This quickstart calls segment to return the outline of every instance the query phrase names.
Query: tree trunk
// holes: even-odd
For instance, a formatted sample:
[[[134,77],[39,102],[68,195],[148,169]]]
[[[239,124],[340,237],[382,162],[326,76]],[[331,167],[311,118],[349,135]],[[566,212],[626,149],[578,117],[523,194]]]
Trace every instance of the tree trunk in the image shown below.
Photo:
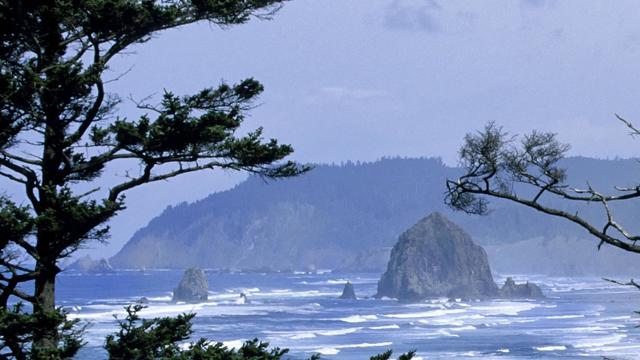
[[[56,310],[55,303],[55,284],[58,268],[55,264],[38,264],[38,274],[35,280],[35,294],[36,302],[33,309],[34,315],[41,317],[42,321],[39,321],[41,327],[34,332],[34,340],[33,344],[35,352],[41,352],[46,353],[57,348],[59,336],[58,335],[57,322],[49,320]]]

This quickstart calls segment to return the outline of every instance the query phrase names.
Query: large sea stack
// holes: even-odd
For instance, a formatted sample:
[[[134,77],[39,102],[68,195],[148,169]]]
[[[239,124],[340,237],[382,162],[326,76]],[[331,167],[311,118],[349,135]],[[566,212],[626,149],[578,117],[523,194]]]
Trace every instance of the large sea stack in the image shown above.
[[[426,217],[402,234],[392,250],[387,269],[378,283],[377,296],[397,298],[401,301],[419,301],[427,298],[442,297],[484,298],[497,296],[499,291],[493,280],[486,253],[482,247],[474,243],[469,235],[442,215],[436,212]]]
[[[208,284],[203,271],[198,268],[190,268],[186,270],[177,288],[174,289],[173,294],[173,301],[196,302],[203,302],[208,300]]]

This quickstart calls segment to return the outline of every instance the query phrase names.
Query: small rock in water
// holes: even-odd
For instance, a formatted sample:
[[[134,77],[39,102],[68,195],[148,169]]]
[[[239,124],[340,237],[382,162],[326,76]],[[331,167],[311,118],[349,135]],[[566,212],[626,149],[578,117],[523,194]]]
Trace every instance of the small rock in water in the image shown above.
[[[240,296],[240,298],[235,302],[238,304],[249,304],[250,302],[250,301],[246,295],[245,293],[241,293]]]
[[[347,282],[344,286],[343,291],[339,299],[344,299],[355,300],[357,299],[353,285],[348,281]]]
[[[499,293],[501,297],[510,298],[545,298],[540,288],[535,284],[528,282],[521,284],[516,284],[514,280],[510,277],[508,277],[505,282]]]
[[[208,285],[203,271],[198,268],[188,268],[185,272],[177,288],[174,289],[173,294],[173,301],[198,302],[203,302],[208,300]]]

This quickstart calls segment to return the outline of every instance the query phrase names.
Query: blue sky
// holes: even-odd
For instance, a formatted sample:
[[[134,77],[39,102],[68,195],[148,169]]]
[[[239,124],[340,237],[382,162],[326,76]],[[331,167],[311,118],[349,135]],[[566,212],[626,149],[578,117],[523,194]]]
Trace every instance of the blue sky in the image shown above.
[[[117,82],[110,83],[110,91],[140,99],[167,89],[183,95],[219,83],[222,79],[231,82],[254,76],[266,86],[260,105],[246,122],[246,130],[264,125],[267,135],[295,145],[295,160],[306,162],[372,161],[384,156],[441,156],[446,163],[455,165],[456,153],[464,135],[493,120],[514,134],[536,129],[556,132],[561,140],[572,144],[571,154],[601,157],[635,157],[640,143],[627,136],[624,127],[614,120],[614,112],[640,123],[640,8],[635,1],[526,0],[462,1],[410,0],[295,0],[288,3],[272,21],[253,21],[246,25],[222,30],[206,22],[165,32],[112,63],[111,77],[131,70]],[[128,208],[112,222],[113,236],[109,246],[96,245],[93,254],[103,256],[115,253],[133,233],[170,204],[196,200],[213,192],[231,187],[244,177],[238,174],[210,172],[193,175],[138,189],[128,195]],[[136,116],[132,102],[124,103],[121,112],[131,117]],[[122,176],[125,169],[111,169],[109,176]]]

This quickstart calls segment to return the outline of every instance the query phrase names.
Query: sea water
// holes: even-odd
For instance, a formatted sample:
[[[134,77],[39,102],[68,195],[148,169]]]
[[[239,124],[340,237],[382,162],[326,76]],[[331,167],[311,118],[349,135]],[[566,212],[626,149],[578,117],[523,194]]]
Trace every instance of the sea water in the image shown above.
[[[317,352],[327,359],[367,359],[371,355],[391,349],[397,354],[413,349],[417,349],[418,359],[457,359],[472,358],[495,359],[600,359],[604,356],[620,359],[640,359],[640,319],[633,312],[640,309],[640,291],[610,283],[598,278],[571,278],[515,275],[516,280],[530,280],[540,285],[547,298],[542,300],[502,300],[436,299],[410,304],[400,303],[393,299],[373,299],[379,274],[230,274],[207,272],[209,287],[209,301],[201,304],[171,303],[171,290],[179,282],[182,272],[172,270],[156,271],[118,271],[107,274],[90,275],[63,273],[59,280],[58,295],[59,304],[69,311],[71,317],[80,319],[89,324],[85,338],[89,344],[78,355],[77,359],[105,359],[104,338],[117,329],[116,317],[125,317],[124,307],[146,296],[149,306],[140,313],[144,317],[173,316],[183,313],[195,312],[193,341],[202,337],[215,341],[221,341],[229,347],[239,347],[244,340],[258,338],[281,348],[290,348],[290,359],[305,359]],[[337,299],[346,280],[353,283],[359,299],[355,301]],[[240,293],[246,294],[249,302],[241,300]],[[505,278],[500,276],[495,279],[501,283]]]

